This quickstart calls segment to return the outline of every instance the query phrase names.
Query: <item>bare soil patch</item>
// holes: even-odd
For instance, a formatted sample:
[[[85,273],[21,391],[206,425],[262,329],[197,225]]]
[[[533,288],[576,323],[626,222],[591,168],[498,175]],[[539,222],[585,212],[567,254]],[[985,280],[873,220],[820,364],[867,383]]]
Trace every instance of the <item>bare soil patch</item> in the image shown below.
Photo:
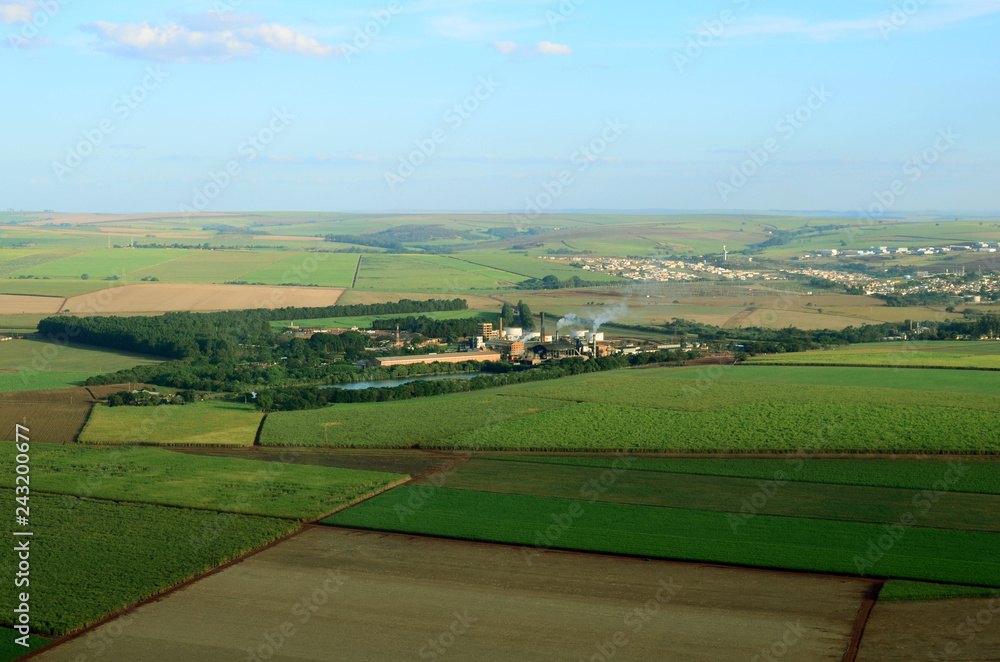
[[[911,662],[915,660],[947,660],[951,662],[967,662],[1000,659],[1000,596],[992,599],[961,599],[904,603],[880,602],[875,605],[864,632],[857,658],[858,662]]]
[[[15,438],[15,425],[20,424],[29,428],[29,437],[33,443],[72,443],[86,422],[94,402],[93,395],[84,387],[43,391],[23,391],[0,394],[0,440],[12,442]],[[119,390],[123,387],[119,386],[115,390]]]
[[[842,660],[854,619],[869,584],[850,579],[558,552],[542,552],[527,564],[521,548],[389,534],[316,527],[132,612],[126,625],[113,621],[36,657],[47,662],[76,660],[95,641],[108,641],[103,660],[248,659],[249,652],[272,659],[321,660],[383,660],[416,659],[495,660],[735,660],[780,653],[781,660]]]

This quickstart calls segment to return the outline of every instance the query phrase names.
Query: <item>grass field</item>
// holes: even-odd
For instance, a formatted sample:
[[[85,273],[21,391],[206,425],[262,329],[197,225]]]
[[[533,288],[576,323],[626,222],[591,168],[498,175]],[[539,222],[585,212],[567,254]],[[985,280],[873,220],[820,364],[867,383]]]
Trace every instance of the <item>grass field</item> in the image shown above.
[[[36,539],[46,543],[31,549],[31,583],[32,628],[40,634],[63,634],[137,602],[292,531],[298,524],[286,520],[149,505],[31,494],[31,526]],[[10,626],[15,592],[7,591],[0,595],[0,625]],[[7,501],[13,502],[13,491],[5,489]]]
[[[1000,593],[997,589],[972,586],[946,585],[905,580],[889,580],[883,587],[879,594],[879,601],[905,601],[979,597],[997,597]]]
[[[317,328],[351,328],[356,326],[360,329],[370,329],[373,321],[377,319],[389,319],[411,316],[400,314],[391,314],[389,315],[361,316],[351,317],[294,320],[295,326]],[[499,311],[466,309],[455,311],[435,311],[411,314],[415,317],[426,317],[437,320],[463,319],[477,317],[496,320],[499,316]],[[287,328],[292,320],[271,322],[272,329],[279,330]]]
[[[452,489],[595,501],[630,505],[696,509],[740,515],[743,511],[775,516],[888,524],[900,521],[908,513],[914,514],[922,527],[1000,533],[1000,495],[953,493],[948,489],[925,492],[907,489],[798,482],[761,481],[754,479],[627,470],[628,464],[618,463],[620,471],[574,466],[500,462],[474,459],[449,470],[445,486]],[[961,475],[938,463],[939,480],[943,485],[951,478],[961,485]]]
[[[260,462],[230,457],[210,457],[177,453],[162,449],[139,447],[98,449],[75,446],[38,446],[31,452],[33,487],[35,491],[87,497],[305,520],[318,517],[405,477],[395,474],[303,465],[292,462]],[[0,443],[5,453],[0,460],[5,472],[0,487],[13,488],[13,448]]]
[[[628,470],[730,477],[769,481],[819,483],[924,490],[938,489],[944,476],[960,477],[949,485],[949,491],[1000,495],[1000,462],[958,460],[948,461],[891,459],[813,459],[805,454],[794,453],[783,459],[731,459],[665,458],[623,454],[613,458],[597,456],[511,455],[498,458],[506,461],[551,464],[600,468],[618,468],[626,461]]]
[[[986,452],[1000,449],[1000,431],[992,422],[1000,406],[1000,382],[988,373],[962,373],[957,380],[936,382],[940,370],[898,371],[861,368],[731,367],[716,366],[701,368],[665,368],[614,371],[494,389],[490,391],[401,402],[334,406],[316,411],[278,413],[268,418],[261,441],[267,444],[324,444],[347,447],[429,447],[490,450],[588,450],[777,451]],[[505,398],[518,400],[505,406]]]
[[[361,265],[355,287],[361,289],[384,290],[405,290],[427,292],[460,292],[468,290],[495,290],[525,278],[486,266],[481,266],[446,256],[422,255],[367,255],[362,256]]]
[[[253,405],[215,401],[207,401],[183,405],[163,405],[155,407],[108,407],[102,404],[95,405],[90,417],[79,437],[79,443],[102,444],[252,446],[262,415]]]
[[[82,386],[88,377],[93,376],[93,372],[45,371],[26,370],[22,371],[0,372],[0,393],[7,393],[23,391],[31,391],[59,389]]]
[[[86,274],[92,279],[98,280],[115,276],[122,277],[164,262],[192,254],[192,251],[180,249],[110,249],[104,248],[84,252],[43,264],[26,267],[10,276],[29,275],[43,277],[47,276],[54,279],[74,279]]]
[[[1000,370],[1000,341],[912,341],[907,342],[882,343],[853,345],[837,350],[799,352],[780,355],[765,355],[752,357],[746,360],[746,364],[797,365],[864,365],[894,367],[982,368]]]
[[[142,365],[157,363],[158,359],[144,355],[113,351],[77,345],[64,345],[44,340],[21,339],[0,343],[0,371],[17,370],[69,372],[88,372],[92,374],[103,374]]]
[[[322,521],[327,524],[524,545],[524,558],[530,562],[534,547],[566,549],[775,568],[1000,587],[1000,568],[992,560],[1000,534],[896,526],[894,543],[878,555],[868,551],[881,537],[890,535],[885,525],[756,515],[734,530],[726,513],[676,508],[661,508],[509,494],[498,494],[438,488],[427,497],[415,485],[397,488]]]
[[[0,293],[16,295],[47,296],[60,298],[79,295],[119,286],[121,282],[96,280],[92,278],[87,280],[80,280],[79,275],[74,279],[0,279]]]
[[[28,647],[21,646],[13,641],[21,636],[18,632],[5,628],[0,628],[0,662],[12,662],[22,657],[35,650],[51,643],[52,639],[38,636],[33,634],[29,636]]]
[[[268,415],[261,434],[261,445],[308,446],[326,445],[349,448],[384,447],[391,448],[405,448],[423,445],[446,447],[445,438],[453,437],[456,445],[475,445],[481,427],[555,408],[563,407],[566,403],[515,397],[501,397],[492,392],[474,392],[386,403],[341,404],[312,411],[278,412]]]
[[[278,285],[285,284],[318,285],[332,287],[351,287],[354,277],[359,255],[353,254],[320,253],[316,254],[298,253],[289,255],[267,267],[255,269],[243,275],[240,279],[249,283],[262,283]]]
[[[139,280],[145,277],[155,277],[164,282],[209,283],[222,283],[233,281],[244,280],[248,274],[265,268],[269,265],[288,258],[288,253],[276,251],[200,251],[135,271],[130,274],[130,280]]]

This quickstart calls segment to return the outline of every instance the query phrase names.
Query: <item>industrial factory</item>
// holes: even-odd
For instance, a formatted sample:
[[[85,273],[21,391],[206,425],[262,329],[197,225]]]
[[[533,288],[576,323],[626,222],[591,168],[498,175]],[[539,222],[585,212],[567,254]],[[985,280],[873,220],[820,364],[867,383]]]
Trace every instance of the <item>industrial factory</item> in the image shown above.
[[[541,313],[540,331],[524,333],[522,328],[516,327],[503,328],[502,320],[495,329],[492,323],[480,323],[477,328],[477,334],[472,340],[473,349],[497,352],[506,361],[531,363],[573,357],[606,356],[610,351],[610,344],[604,340],[604,332],[577,330],[562,334],[547,334],[545,313]]]

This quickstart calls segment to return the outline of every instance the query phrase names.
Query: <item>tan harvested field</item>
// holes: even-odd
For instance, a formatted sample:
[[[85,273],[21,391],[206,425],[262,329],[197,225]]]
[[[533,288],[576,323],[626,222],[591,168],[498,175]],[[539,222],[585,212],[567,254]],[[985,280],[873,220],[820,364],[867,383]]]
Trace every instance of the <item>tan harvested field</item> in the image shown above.
[[[0,441],[14,441],[16,424],[26,425],[30,431],[29,436],[33,443],[72,443],[86,422],[94,402],[91,391],[83,387],[43,391],[27,391],[0,393]],[[123,387],[111,387],[113,393]],[[99,387],[106,390],[110,387]]]
[[[53,314],[59,312],[62,299],[58,297],[7,295],[0,294],[0,315]]]
[[[264,308],[276,308],[288,306],[327,306],[336,304],[344,290],[338,288],[197,284],[150,283],[130,285],[73,297],[66,301],[64,308],[75,314],[137,314],[179,311],[210,311]]]
[[[858,662],[912,662],[918,660],[946,660],[950,662],[977,662],[1000,660],[1000,596],[989,599],[964,599],[901,603],[876,603],[865,629],[857,658]]]
[[[527,564],[521,548],[400,535],[316,527],[132,612],[126,625],[113,621],[36,657],[43,662],[75,661],[97,642],[106,642],[101,660],[117,661],[277,659],[286,660],[387,660],[420,659],[531,661],[610,659],[621,662],[671,659],[690,661],[748,660],[780,650],[782,661],[841,661],[850,638],[854,619],[869,584],[860,580],[558,552],[543,552]]]
[[[479,309],[500,311],[503,301],[486,296],[443,291],[439,293],[423,292],[400,292],[355,290],[347,289],[337,303],[344,305],[395,302],[402,299],[423,300],[432,298],[443,299],[463,298],[467,300],[470,309]],[[503,298],[509,299],[510,295]]]
[[[165,214],[159,213],[131,214],[66,213],[58,212],[51,213],[32,213],[26,215],[39,219],[26,224],[36,226],[51,223],[91,224],[150,221],[161,221],[165,220],[182,222],[188,218],[201,220],[216,219],[223,219],[231,217],[243,218],[245,214],[221,212],[196,212],[188,214],[186,218],[179,214]]]

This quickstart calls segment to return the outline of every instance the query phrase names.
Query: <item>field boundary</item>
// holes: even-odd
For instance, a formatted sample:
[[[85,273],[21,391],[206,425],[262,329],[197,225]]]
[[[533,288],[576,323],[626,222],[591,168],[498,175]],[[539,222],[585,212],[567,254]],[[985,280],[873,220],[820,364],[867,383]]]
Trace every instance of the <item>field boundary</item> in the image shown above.
[[[360,271],[363,256],[359,255],[353,280],[352,281],[351,289],[356,289],[356,284]]]
[[[765,367],[770,366],[793,367],[854,368],[898,369],[945,370],[988,371],[999,372],[1000,368],[990,367],[960,366],[920,365],[865,364],[845,363],[766,362],[741,362],[737,361],[734,365],[754,367]]]
[[[307,524],[315,525],[320,521],[350,507],[357,505],[363,502],[380,495],[394,488],[411,482],[414,478],[404,478],[387,485],[382,488],[360,496],[350,501],[319,517],[307,521]]]
[[[878,599],[879,594],[884,585],[886,580],[874,580],[871,585],[868,594],[864,600],[856,616],[850,641],[842,662],[856,662],[857,655],[859,651],[861,641],[871,613]]]
[[[260,442],[261,433],[265,424],[268,414],[269,413],[265,412],[262,417],[259,423],[252,445],[254,447],[258,447],[261,445]]]
[[[446,257],[469,264],[495,270],[501,272],[519,276],[528,279],[533,278],[528,275],[489,265],[484,264],[461,258],[456,257],[452,255],[446,255]]]
[[[314,526],[310,524],[303,524],[288,533],[253,549],[225,563],[199,574],[193,576],[175,585],[165,589],[136,603],[123,608],[79,629],[62,636],[51,643],[30,653],[18,660],[26,660],[37,656],[44,652],[82,636],[108,623],[148,604],[159,600],[196,582],[220,572],[295,536]]]

